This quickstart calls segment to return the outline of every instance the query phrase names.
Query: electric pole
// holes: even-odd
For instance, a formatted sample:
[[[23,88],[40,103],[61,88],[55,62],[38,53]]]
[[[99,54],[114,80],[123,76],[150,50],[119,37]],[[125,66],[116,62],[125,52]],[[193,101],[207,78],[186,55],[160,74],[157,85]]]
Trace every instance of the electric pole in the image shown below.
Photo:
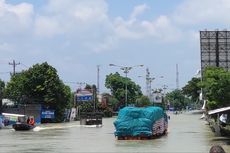
[[[149,97],[151,93],[149,86],[149,82],[150,74],[148,67],[146,70],[146,95]]]
[[[97,94],[101,93],[99,91],[99,79],[100,75],[99,77],[100,69],[100,65],[97,65]]]
[[[12,63],[8,62],[10,63],[8,64],[13,66],[13,74],[14,76],[16,72],[15,71],[16,66],[21,64],[19,63],[21,62],[16,63],[14,59]]]
[[[179,77],[178,64],[176,64],[176,89],[179,89]]]

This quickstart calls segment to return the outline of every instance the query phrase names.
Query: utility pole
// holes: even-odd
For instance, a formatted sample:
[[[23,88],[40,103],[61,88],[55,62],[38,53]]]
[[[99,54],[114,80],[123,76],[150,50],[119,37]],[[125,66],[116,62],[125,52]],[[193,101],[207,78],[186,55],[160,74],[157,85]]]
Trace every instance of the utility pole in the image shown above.
[[[100,69],[100,65],[97,65],[97,94],[100,94],[99,87],[99,79],[100,75],[99,77]]]
[[[179,77],[178,64],[176,64],[176,89],[179,89]]]
[[[13,74],[14,76],[16,72],[15,71],[16,66],[21,64],[19,63],[21,62],[16,63],[14,59],[12,63],[8,62],[10,63],[8,64],[13,66]]]
[[[149,96],[151,92],[149,88],[149,83],[150,73],[148,68],[146,68],[146,94],[149,98]]]
[[[122,66],[113,64],[109,64],[109,66],[113,66],[120,67],[120,68],[125,74],[126,81],[125,84],[125,106],[129,105],[128,104],[128,95],[127,82],[128,78],[127,75],[132,68],[137,67],[142,67],[145,65],[135,65],[130,67],[126,66]]]
[[[151,85],[153,81],[155,78],[154,77],[150,77],[150,73],[148,67],[146,70],[146,94],[149,98],[151,102],[152,100],[152,89]]]

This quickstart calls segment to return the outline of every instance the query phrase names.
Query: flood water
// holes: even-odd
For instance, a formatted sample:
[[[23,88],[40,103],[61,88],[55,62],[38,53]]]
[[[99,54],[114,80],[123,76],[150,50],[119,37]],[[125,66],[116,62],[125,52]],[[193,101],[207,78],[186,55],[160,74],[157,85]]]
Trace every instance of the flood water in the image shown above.
[[[199,120],[201,115],[182,114],[176,115],[170,114],[171,118],[169,121],[169,131],[167,135],[157,139],[151,140],[116,140],[113,133],[114,129],[113,122],[116,118],[109,118],[103,119],[103,127],[84,127],[80,126],[78,121],[69,123],[41,125],[35,128],[34,131],[19,132],[12,129],[4,129],[0,130],[0,153],[47,153],[51,152],[60,153],[89,152],[119,152],[142,153],[146,152],[163,153],[202,153],[208,153],[212,144],[219,144],[224,147],[225,151],[230,153],[229,139],[221,137],[215,137],[208,126],[203,120]]]

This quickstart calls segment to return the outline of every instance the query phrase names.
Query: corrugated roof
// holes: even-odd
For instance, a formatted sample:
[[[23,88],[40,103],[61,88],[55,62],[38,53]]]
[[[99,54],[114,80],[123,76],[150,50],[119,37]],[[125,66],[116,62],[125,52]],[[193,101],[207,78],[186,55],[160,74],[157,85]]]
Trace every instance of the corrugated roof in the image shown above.
[[[230,105],[229,107],[225,107],[213,110],[208,111],[209,116],[210,115],[222,112],[229,111],[230,111]]]

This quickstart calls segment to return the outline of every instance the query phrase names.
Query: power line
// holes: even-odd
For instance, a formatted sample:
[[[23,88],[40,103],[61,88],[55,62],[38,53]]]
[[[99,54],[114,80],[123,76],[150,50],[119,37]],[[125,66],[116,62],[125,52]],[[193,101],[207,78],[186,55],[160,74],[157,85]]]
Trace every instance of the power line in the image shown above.
[[[10,74],[10,72],[0,72],[1,76],[3,74]]]
[[[22,63],[20,63],[23,67],[28,68],[29,68],[29,67]]]
[[[86,83],[84,82],[75,82],[67,81],[69,82],[65,82],[63,83],[72,84],[77,84],[79,87],[80,88],[83,86],[81,85],[86,85]]]

